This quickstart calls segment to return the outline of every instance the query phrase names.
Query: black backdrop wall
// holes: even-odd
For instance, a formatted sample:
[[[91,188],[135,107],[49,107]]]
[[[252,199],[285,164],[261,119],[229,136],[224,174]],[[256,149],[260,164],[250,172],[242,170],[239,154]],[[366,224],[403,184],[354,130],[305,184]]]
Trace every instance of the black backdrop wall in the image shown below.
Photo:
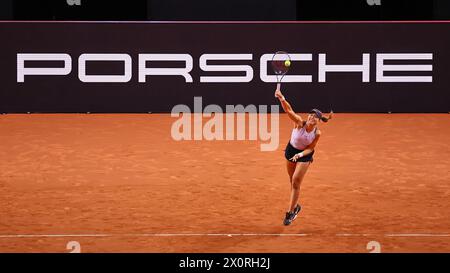
[[[283,89],[297,111],[307,111],[313,107],[341,112],[449,112],[450,107],[450,50],[450,23],[343,23],[339,24],[315,23],[144,23],[0,23],[0,37],[4,38],[0,52],[0,70],[2,84],[0,88],[0,112],[170,112],[175,104],[185,104],[193,108],[193,96],[203,96],[203,104],[233,105],[240,104],[268,105],[276,103],[273,94],[276,85],[263,77],[267,67],[266,62],[260,62],[261,56],[285,49],[295,57],[300,54],[308,60],[298,61],[294,60],[289,75],[311,75],[300,80],[296,79],[282,84]],[[319,54],[326,54],[326,65],[359,65],[356,72],[325,72],[326,79],[320,79],[320,75]],[[138,76],[146,71],[145,67],[156,68],[183,68],[191,57],[192,69],[185,69],[188,76],[172,75],[158,75]],[[384,65],[416,65],[399,70],[426,70],[422,71],[395,71],[395,67],[387,67],[389,71],[384,71],[380,59],[385,53],[398,54],[421,54],[417,55],[401,55],[411,60],[385,60]],[[123,54],[116,58],[125,61],[82,61],[93,57],[81,54]],[[418,82],[388,82],[379,76],[419,76]],[[59,61],[31,61],[28,54],[43,54],[58,54]],[[140,54],[165,54],[164,59],[173,59],[168,61],[147,61],[139,64]],[[33,75],[27,68],[56,68],[59,75]],[[210,60],[201,65],[204,54],[245,54],[241,55],[225,55],[232,60]],[[211,65],[237,66],[238,72],[211,71]],[[112,75],[123,82],[107,82],[103,78],[97,83],[94,75]],[[234,79],[223,79],[218,82],[205,82],[212,76],[238,77]],[[363,68],[363,54],[368,54]],[[24,57],[23,70],[20,61]],[[49,70],[37,73],[48,74]],[[112,55],[100,55],[104,58]]]
[[[185,20],[189,21],[196,20],[206,21],[215,20],[241,20],[245,21],[258,20],[296,20],[297,11],[296,8],[297,0],[267,0],[263,1],[259,0],[202,0],[190,1],[168,0],[152,0],[148,2],[148,17],[152,20],[158,20],[162,21],[166,20]]]
[[[0,5],[0,20],[130,20],[236,20],[376,20],[438,20],[450,19],[450,5],[448,0],[347,0],[343,1],[331,0],[266,0],[262,1],[254,0],[197,0],[193,1],[179,0],[134,0],[130,1],[120,0],[41,0],[37,1],[23,0],[1,0]]]

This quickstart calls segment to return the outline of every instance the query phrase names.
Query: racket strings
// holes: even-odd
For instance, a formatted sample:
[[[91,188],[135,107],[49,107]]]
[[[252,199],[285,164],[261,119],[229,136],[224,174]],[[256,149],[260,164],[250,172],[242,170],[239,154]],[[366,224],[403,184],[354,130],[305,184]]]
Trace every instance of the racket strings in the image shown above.
[[[280,75],[287,73],[288,69],[289,68],[285,65],[285,61],[272,61],[272,67],[275,74]]]
[[[286,61],[290,61],[290,57],[287,53],[282,51],[278,51],[273,55],[271,63],[272,69],[277,78],[277,82],[281,82],[281,80],[288,71],[289,69],[289,65],[286,65]]]

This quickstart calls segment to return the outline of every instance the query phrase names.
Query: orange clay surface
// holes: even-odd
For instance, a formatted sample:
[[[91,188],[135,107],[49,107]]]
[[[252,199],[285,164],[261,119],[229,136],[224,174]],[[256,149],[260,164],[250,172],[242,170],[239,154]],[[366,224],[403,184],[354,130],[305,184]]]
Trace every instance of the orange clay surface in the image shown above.
[[[70,240],[80,242],[82,252],[369,252],[366,248],[368,241],[379,241],[382,252],[450,252],[450,114],[337,114],[329,124],[320,124],[323,134],[316,151],[315,158],[303,182],[300,200],[304,210],[290,227],[283,227],[282,222],[289,198],[289,185],[283,152],[293,126],[285,114],[280,115],[280,146],[276,152],[260,152],[260,141],[174,141],[171,137],[171,126],[176,119],[167,114],[47,114],[16,115],[0,115],[0,252],[70,252],[65,247]]]

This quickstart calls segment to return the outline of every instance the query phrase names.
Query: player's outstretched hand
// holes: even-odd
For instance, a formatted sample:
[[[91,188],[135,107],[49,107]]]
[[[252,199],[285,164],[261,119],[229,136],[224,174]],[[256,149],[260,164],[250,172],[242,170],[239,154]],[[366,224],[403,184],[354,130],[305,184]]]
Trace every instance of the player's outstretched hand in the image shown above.
[[[281,90],[277,89],[275,92],[275,97],[279,99],[282,99],[283,97],[283,93],[282,95]]]
[[[298,162],[296,161],[304,155],[301,153],[297,153],[299,154],[295,154],[290,160],[294,162]]]

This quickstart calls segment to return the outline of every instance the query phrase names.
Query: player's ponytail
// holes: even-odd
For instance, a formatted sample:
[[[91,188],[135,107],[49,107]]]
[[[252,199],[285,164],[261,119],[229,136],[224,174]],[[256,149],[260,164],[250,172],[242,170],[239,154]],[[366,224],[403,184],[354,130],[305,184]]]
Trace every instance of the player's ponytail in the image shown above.
[[[325,115],[321,115],[323,116],[319,119],[323,122],[328,122],[331,118],[332,120],[333,111],[332,110],[328,116],[327,118]]]
[[[323,122],[327,122],[332,118],[333,112],[332,110],[328,116],[323,115],[321,111],[317,109],[313,109],[309,112],[312,114],[316,114],[314,115],[319,118],[319,120]]]

